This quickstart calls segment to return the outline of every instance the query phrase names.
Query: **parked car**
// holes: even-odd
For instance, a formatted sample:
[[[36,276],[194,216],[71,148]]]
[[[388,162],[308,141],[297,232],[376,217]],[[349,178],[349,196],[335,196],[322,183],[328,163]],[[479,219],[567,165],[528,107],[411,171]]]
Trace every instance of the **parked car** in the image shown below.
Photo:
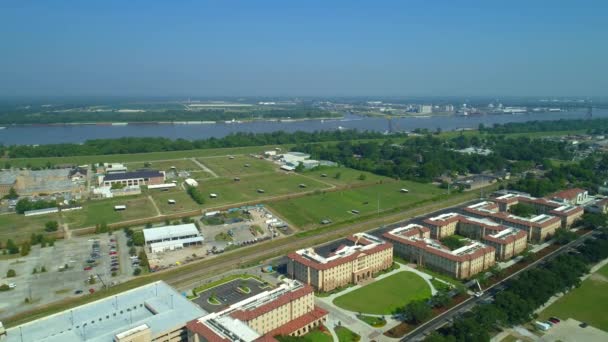
[[[16,288],[16,284],[14,283],[9,283],[8,285],[10,289],[12,289]]]
[[[84,271],[87,271],[92,270],[92,266],[86,266],[85,268],[84,266]]]
[[[579,327],[584,328],[585,328],[589,325],[587,323],[583,322],[580,324],[579,323]]]
[[[559,319],[555,317],[551,317],[550,316],[549,321],[555,324],[562,322],[559,320],[561,319]]]
[[[113,255],[117,255],[117,252],[116,251],[112,251],[108,254]]]
[[[83,290],[77,290],[73,293],[77,295],[84,293],[83,292]]]

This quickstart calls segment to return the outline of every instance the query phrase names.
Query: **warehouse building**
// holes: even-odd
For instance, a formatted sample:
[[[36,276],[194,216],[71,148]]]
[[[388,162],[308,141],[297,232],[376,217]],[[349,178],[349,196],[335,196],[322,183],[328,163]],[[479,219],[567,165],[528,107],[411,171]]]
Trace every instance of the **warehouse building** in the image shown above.
[[[207,314],[164,282],[159,281],[87,304],[33,321],[7,330],[7,336],[1,341],[6,342],[37,341],[50,342],[82,342],[86,341],[103,342],[117,342],[188,341],[187,322]]]
[[[165,179],[165,174],[163,171],[151,170],[140,170],[131,172],[115,173],[108,174],[104,176],[101,176],[100,185],[105,186],[111,186],[114,184],[120,184],[124,186],[137,186],[153,184],[160,184],[164,183]]]
[[[240,341],[244,342],[257,341],[277,341],[273,336],[302,336],[326,321],[328,312],[315,305],[313,287],[294,280],[287,279],[283,284],[272,290],[266,291],[237,303],[236,303],[221,311],[209,314],[200,318],[190,321],[187,325],[189,336],[189,341],[193,342],[214,341]]]
[[[471,241],[466,245],[453,251],[442,245],[439,241],[428,238],[428,232],[421,226],[412,225],[404,227],[396,228],[383,234],[384,238],[393,243],[394,247],[395,253],[407,260],[459,279],[466,279],[486,270],[495,264],[495,251],[494,247],[488,246],[476,241]]]
[[[288,274],[293,278],[311,285],[318,291],[326,292],[353,283],[355,284],[371,280],[376,273],[390,267],[393,262],[393,245],[374,236],[363,233],[357,233],[341,241],[338,246],[329,250],[308,248],[288,254]]]
[[[190,223],[188,224],[174,225],[155,228],[143,229],[145,245],[151,253],[159,253],[179,249],[186,247],[198,245],[202,245],[204,238],[200,233],[195,224]]]

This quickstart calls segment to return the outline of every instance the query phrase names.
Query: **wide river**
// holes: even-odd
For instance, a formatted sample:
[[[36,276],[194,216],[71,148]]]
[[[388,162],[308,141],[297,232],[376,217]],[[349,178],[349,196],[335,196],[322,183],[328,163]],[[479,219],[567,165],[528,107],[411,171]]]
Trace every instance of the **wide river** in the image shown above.
[[[330,120],[312,120],[292,122],[261,122],[206,124],[134,124],[119,126],[87,125],[29,126],[9,126],[4,129],[0,129],[0,143],[6,145],[80,143],[86,140],[95,139],[130,137],[163,137],[173,139],[181,138],[190,140],[214,137],[222,137],[235,132],[247,132],[258,133],[280,131],[292,132],[297,131],[333,130],[342,128],[364,130],[385,131],[389,130],[388,120],[384,118],[368,117],[363,117],[352,115],[346,115],[344,119]],[[479,115],[466,117],[462,116],[437,116],[413,118],[395,118],[392,125],[394,131],[410,131],[417,128],[424,128],[435,131],[439,127],[444,131],[468,128],[477,128],[480,123],[490,126],[496,123],[521,122],[538,120],[577,119],[586,117],[586,110],[563,112],[535,113],[516,115]],[[593,118],[608,117],[608,110],[596,109],[593,113]]]

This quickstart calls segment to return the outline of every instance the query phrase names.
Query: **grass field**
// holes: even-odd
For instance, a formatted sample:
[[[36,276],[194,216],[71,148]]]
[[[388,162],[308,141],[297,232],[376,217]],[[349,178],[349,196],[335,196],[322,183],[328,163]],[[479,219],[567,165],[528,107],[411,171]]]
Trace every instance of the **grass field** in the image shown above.
[[[245,155],[233,156],[234,159],[231,159],[227,156],[207,158],[200,158],[197,160],[216,173],[219,177],[228,177],[241,176],[249,174],[271,173],[278,170],[278,166],[268,161],[258,159]]]
[[[276,196],[320,189],[327,187],[326,185],[303,177],[296,174],[268,173],[260,175],[242,176],[240,181],[236,182],[231,178],[220,178],[212,179],[199,183],[199,190],[205,194],[214,193],[219,196],[214,199],[207,199],[203,207],[211,207],[255,200],[261,201],[265,198]],[[300,188],[298,184],[306,184],[306,188]],[[263,189],[265,193],[258,193],[256,189]]]
[[[194,202],[190,196],[186,192],[180,188],[175,189],[167,192],[163,192],[156,190],[149,190],[149,194],[153,199],[162,214],[170,214],[199,209],[202,207]],[[174,204],[169,204],[167,200],[172,199],[177,202]]]
[[[338,337],[339,342],[353,342],[360,341],[360,336],[349,329],[343,326],[340,326],[335,328],[335,332]]]
[[[413,300],[429,298],[431,295],[431,290],[427,283],[419,276],[412,272],[400,272],[375,282],[336,298],[333,303],[338,306],[349,311],[373,314],[392,314],[396,309],[405,305]]]
[[[322,193],[279,202],[272,203],[271,207],[293,224],[305,229],[317,227],[322,219],[331,219],[334,223],[349,219],[357,215],[350,212],[352,210],[359,210],[359,215],[374,214],[378,209],[378,199],[381,211],[413,203],[434,197],[444,191],[433,185],[405,181],[393,182],[380,184],[342,191]],[[409,193],[400,193],[401,188],[409,189]]]
[[[179,171],[186,171],[201,170],[200,166],[199,166],[190,159],[173,159],[175,160],[152,161],[147,161],[151,165],[147,166],[144,164],[147,162],[135,162],[126,164],[129,170],[133,170],[140,169],[146,167],[158,170],[169,171],[174,167]]]
[[[103,222],[108,224],[123,221],[151,217],[155,217],[157,213],[149,199],[143,196],[131,196],[127,197],[121,197],[103,200],[99,200],[84,202],[82,210],[68,212],[63,214],[64,221],[69,224],[70,229],[94,226]],[[126,205],[127,209],[123,211],[114,211],[114,205]]]
[[[570,292],[555,302],[540,313],[540,319],[545,320],[552,316],[562,319],[572,318],[589,324],[597,328],[608,332],[608,315],[606,315],[606,309],[608,305],[608,264],[593,275],[585,280],[580,287]]]
[[[342,167],[324,167],[319,170],[305,171],[302,175],[310,177],[317,178],[321,181],[339,186],[342,185],[346,185],[369,184],[381,181],[392,181],[392,179],[367,172],[355,170],[350,168]],[[362,180],[359,179],[360,175],[364,175],[366,179]],[[324,173],[327,177],[321,177]],[[335,177],[339,174],[338,178]]]
[[[0,215],[0,241],[4,245],[7,239],[12,238],[15,242],[23,240],[29,240],[32,233],[43,233],[44,231],[45,223],[49,221],[59,221],[59,215],[55,213],[53,214],[31,216],[25,217],[24,215],[16,214],[10,214]]]

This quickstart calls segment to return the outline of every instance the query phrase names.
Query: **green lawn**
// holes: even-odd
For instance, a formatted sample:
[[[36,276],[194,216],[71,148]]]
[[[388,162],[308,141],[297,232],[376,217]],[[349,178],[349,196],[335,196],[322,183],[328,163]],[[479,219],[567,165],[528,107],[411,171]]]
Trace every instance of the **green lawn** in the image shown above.
[[[31,233],[43,233],[44,231],[45,223],[49,221],[59,221],[58,214],[54,213],[52,214],[31,216],[27,217],[20,214],[8,214],[0,215],[0,243],[1,241],[3,246],[7,239],[11,238],[16,242],[25,240],[29,240]]]
[[[357,318],[362,321],[373,327],[383,327],[387,323],[384,317],[373,316],[365,315],[357,315]]]
[[[303,177],[296,174],[268,173],[268,174],[244,176],[237,182],[230,178],[222,178],[210,179],[199,183],[199,190],[206,195],[214,193],[219,196],[214,199],[207,199],[203,207],[211,207],[241,202],[258,200],[263,201],[263,199],[280,195],[290,194],[318,189],[326,188],[326,185]],[[298,184],[306,184],[306,188],[300,188]],[[258,188],[264,190],[264,193],[257,193]]]
[[[202,170],[199,166],[190,159],[173,159],[175,160],[151,161],[146,161],[151,165],[147,166],[144,165],[146,162],[134,162],[125,164],[129,170],[133,170],[140,169],[146,167],[158,170],[169,171],[174,167],[179,171],[185,171]]]
[[[241,155],[235,156],[231,159],[227,156],[204,158],[200,158],[197,160],[216,173],[219,177],[230,177],[241,176],[249,174],[272,173],[277,171],[279,168],[277,165],[265,160],[258,159],[245,155]]]
[[[343,326],[335,327],[335,331],[338,337],[339,342],[353,342],[360,341],[360,336],[349,329]]]
[[[199,209],[202,207],[192,200],[192,199],[185,191],[180,188],[177,188],[166,192],[155,190],[149,190],[149,193],[155,202],[162,214],[170,214]],[[170,199],[176,200],[176,204],[169,204],[168,201]]]
[[[608,306],[608,279],[594,279],[590,277],[583,282],[581,287],[570,292],[558,300],[541,312],[540,319],[544,320],[552,316],[562,319],[572,318],[581,321],[585,322],[597,328],[608,332],[608,315],[606,315],[606,309]],[[600,269],[596,274],[600,275],[605,277],[608,272],[608,265]]]
[[[317,194],[279,202],[272,203],[271,207],[292,223],[304,229],[313,228],[320,225],[320,220],[329,219],[335,223],[349,219],[357,216],[376,213],[378,208],[378,199],[381,211],[412,204],[441,194],[443,190],[433,185],[406,181],[400,181],[367,186],[360,188]],[[401,188],[409,189],[409,193],[400,193]],[[359,214],[353,214],[350,210],[358,210]]]
[[[431,290],[427,283],[419,276],[412,272],[401,272],[370,284],[339,297],[334,300],[334,304],[344,309],[355,312],[374,314],[392,314],[396,309],[405,305],[413,300],[429,298],[431,295]]]
[[[315,329],[300,337],[286,337],[278,336],[276,337],[278,341],[288,341],[315,342],[332,342],[333,340],[331,335],[323,332],[318,329]]]
[[[303,175],[316,178],[324,182],[336,185],[347,185],[372,184],[381,181],[391,181],[393,179],[376,175],[372,173],[357,170],[345,167],[322,167],[311,171],[305,171]],[[360,181],[359,176],[364,175],[365,179]],[[322,175],[326,175],[326,177],[322,177]],[[339,174],[338,178],[335,177]]]
[[[82,210],[67,212],[63,214],[64,219],[71,229],[94,226],[103,222],[110,224],[123,221],[151,217],[155,217],[157,213],[149,199],[144,196],[129,196],[100,200],[92,200],[84,203]],[[114,205],[126,205],[127,209],[123,211],[114,211]]]

